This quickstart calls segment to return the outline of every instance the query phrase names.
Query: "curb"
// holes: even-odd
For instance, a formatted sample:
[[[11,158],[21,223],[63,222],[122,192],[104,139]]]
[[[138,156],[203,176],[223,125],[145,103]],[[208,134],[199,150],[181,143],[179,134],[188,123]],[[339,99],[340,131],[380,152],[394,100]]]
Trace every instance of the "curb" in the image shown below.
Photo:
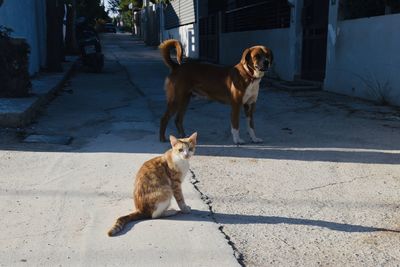
[[[20,98],[0,99],[0,106],[3,104],[2,102],[6,103],[9,106],[16,108],[13,110],[0,110],[0,127],[4,127],[17,128],[26,126],[30,124],[36,118],[43,107],[56,97],[56,94],[62,89],[64,84],[71,76],[76,67],[78,58],[73,58],[69,59],[72,61],[62,65],[67,68],[63,73],[51,74],[45,76],[48,78],[54,78],[58,76],[61,76],[59,80],[54,84],[49,85],[50,89],[46,88],[44,93],[37,94],[36,96],[27,98]],[[19,105],[21,108],[17,109]],[[34,82],[35,80],[31,81]]]

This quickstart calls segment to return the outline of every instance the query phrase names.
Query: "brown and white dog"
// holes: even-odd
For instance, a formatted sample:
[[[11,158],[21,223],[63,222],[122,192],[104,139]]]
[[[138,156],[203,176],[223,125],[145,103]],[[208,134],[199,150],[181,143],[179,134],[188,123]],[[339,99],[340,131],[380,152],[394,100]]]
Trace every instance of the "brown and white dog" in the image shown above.
[[[268,48],[263,46],[255,46],[245,49],[240,62],[232,67],[223,67],[210,64],[194,62],[182,63],[182,46],[179,41],[171,39],[163,42],[159,47],[165,63],[171,70],[165,81],[165,86],[167,101],[167,108],[160,122],[160,141],[166,142],[165,133],[169,119],[176,114],[175,124],[181,137],[185,136],[183,125],[183,121],[184,115],[192,94],[193,93],[205,96],[211,99],[231,105],[231,131],[234,144],[243,144],[244,142],[239,135],[239,123],[241,106],[243,106],[247,121],[247,129],[252,141],[256,143],[263,141],[255,136],[253,115],[258,94],[260,81],[263,76],[265,71],[271,66],[273,59],[272,51]],[[177,54],[177,63],[171,59],[170,52],[175,47]]]

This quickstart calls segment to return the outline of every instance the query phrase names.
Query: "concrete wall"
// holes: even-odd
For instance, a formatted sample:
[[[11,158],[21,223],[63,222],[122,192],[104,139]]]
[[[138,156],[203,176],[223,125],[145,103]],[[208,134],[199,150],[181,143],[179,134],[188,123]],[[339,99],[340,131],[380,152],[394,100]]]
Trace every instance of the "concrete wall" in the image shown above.
[[[40,67],[44,67],[46,60],[46,15],[45,0],[32,0],[28,1],[24,0],[5,0],[0,8],[0,24],[11,28],[15,31],[12,34],[13,37],[25,38],[30,46],[31,50],[29,61],[29,71],[31,75],[39,71]]]
[[[264,45],[272,49],[274,56],[274,60],[273,69],[280,79],[287,80],[292,80],[299,76],[301,69],[301,56],[302,34],[301,19],[303,0],[291,0],[287,2],[292,3],[290,26],[289,28],[265,30],[225,33],[221,33],[220,38],[220,56],[219,54],[220,63],[232,65],[238,63],[245,48],[256,45]]]
[[[292,6],[290,28],[266,30],[226,33],[220,33],[220,41],[219,59],[221,64],[231,65],[238,63],[245,48],[260,44],[271,48],[274,54],[275,63],[274,64],[274,71],[281,79],[288,80],[292,80],[300,74],[302,33],[301,23],[301,15],[303,0],[291,0]],[[195,23],[168,30],[163,30],[161,40],[172,38],[180,40],[185,49],[185,55],[194,58],[199,58],[199,46],[198,39],[199,33],[198,24]],[[197,13],[196,17],[199,18],[199,11],[203,9],[203,15],[206,4],[205,0],[201,4],[197,1]],[[161,15],[161,29],[164,29],[163,18]]]
[[[240,61],[243,51],[247,48],[256,45],[264,45],[272,49],[274,57],[274,71],[278,74],[281,79],[288,80],[293,79],[294,72],[294,68],[290,54],[290,32],[289,27],[285,29],[278,29],[266,30],[225,33],[221,33],[220,38],[220,63],[230,65],[236,64]]]
[[[199,51],[198,36],[197,31],[198,31],[197,27],[197,23],[193,23],[195,24],[190,24],[167,30],[162,31],[162,40],[171,39],[175,39],[179,40],[182,44],[184,48],[186,58],[187,57],[194,58],[198,58],[199,56]]]
[[[341,21],[337,21],[337,8],[331,6],[330,17],[330,30],[328,34],[328,43],[326,77],[324,83],[324,89],[348,95],[379,101],[380,95],[383,95],[391,104],[400,105],[400,36],[399,32],[400,18],[400,14],[382,16]]]

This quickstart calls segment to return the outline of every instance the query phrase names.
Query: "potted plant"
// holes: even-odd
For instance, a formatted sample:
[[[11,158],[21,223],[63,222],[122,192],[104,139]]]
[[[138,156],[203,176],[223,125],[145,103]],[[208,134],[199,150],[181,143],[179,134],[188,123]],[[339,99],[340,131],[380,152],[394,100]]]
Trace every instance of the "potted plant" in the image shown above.
[[[0,25],[0,97],[25,97],[29,95],[31,85],[28,68],[30,48],[25,39],[12,38],[10,37],[11,29]]]

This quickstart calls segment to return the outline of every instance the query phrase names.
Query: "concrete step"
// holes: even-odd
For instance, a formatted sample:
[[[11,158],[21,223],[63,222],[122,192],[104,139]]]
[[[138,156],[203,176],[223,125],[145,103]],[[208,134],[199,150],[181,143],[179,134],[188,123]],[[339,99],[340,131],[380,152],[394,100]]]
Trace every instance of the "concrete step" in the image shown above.
[[[318,91],[322,89],[322,83],[318,82],[310,81],[297,80],[299,81],[272,81],[272,86],[277,88],[280,89],[288,91]]]
[[[64,71],[59,73],[41,73],[34,79],[32,79],[32,96],[21,98],[0,98],[0,127],[23,127],[31,123],[38,114],[40,109],[50,102],[63,87],[64,82],[69,78],[76,64],[78,58],[74,56],[72,57],[68,57],[68,62],[64,62],[63,67]]]

